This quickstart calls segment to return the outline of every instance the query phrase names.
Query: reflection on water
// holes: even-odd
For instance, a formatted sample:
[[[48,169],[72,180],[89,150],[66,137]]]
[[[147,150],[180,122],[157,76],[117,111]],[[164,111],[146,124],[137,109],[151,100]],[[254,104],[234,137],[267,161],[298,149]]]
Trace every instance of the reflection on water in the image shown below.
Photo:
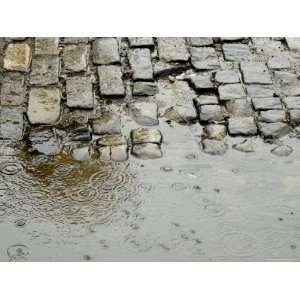
[[[49,219],[56,223],[73,224],[102,223],[106,223],[111,221],[122,204],[132,201],[136,193],[137,185],[127,163],[117,163],[94,160],[83,162],[74,161],[70,156],[64,154],[51,157],[39,156],[31,156],[24,154],[17,157],[10,157],[2,158],[0,165],[0,216],[16,215],[20,219],[24,218]]]

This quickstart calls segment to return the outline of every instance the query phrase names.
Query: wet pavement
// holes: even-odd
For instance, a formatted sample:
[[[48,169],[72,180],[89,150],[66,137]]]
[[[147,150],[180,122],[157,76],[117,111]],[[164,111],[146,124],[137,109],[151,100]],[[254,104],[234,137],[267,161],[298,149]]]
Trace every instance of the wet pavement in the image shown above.
[[[274,261],[299,261],[300,255],[299,153],[300,82],[298,83],[300,46],[296,39],[272,38],[251,39],[247,38],[157,38],[101,39],[73,38],[36,40],[30,38],[23,40],[3,39],[1,78],[0,195],[0,261]]]

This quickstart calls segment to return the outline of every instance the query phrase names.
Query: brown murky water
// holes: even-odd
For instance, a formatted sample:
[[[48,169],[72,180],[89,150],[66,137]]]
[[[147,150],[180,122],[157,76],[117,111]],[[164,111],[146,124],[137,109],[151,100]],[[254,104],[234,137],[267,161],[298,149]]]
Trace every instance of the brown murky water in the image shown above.
[[[286,137],[283,142],[293,147],[293,153],[287,157],[278,157],[269,153],[274,146],[255,139],[258,149],[253,153],[241,153],[232,149],[223,156],[217,157],[202,153],[196,143],[197,127],[176,125],[172,128],[166,124],[162,126],[165,139],[163,147],[164,157],[156,160],[139,160],[132,157],[125,163],[115,163],[92,160],[88,162],[77,162],[65,154],[52,157],[38,156],[31,157],[22,150],[17,156],[2,156],[0,166],[0,261],[7,261],[162,261],[237,261],[300,260],[300,211],[299,140]],[[231,145],[243,139],[232,138],[228,140]]]

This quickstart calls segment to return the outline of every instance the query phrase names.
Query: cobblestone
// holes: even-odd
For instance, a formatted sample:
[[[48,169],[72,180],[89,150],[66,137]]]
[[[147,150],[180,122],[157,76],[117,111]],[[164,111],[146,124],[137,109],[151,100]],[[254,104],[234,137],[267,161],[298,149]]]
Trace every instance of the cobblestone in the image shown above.
[[[191,138],[200,142],[204,153],[224,155],[228,150],[232,140],[240,138],[234,136],[255,136],[259,139],[280,139],[292,132],[287,138],[296,137],[300,123],[300,107],[299,38],[213,38],[205,37],[171,38],[153,37],[91,38],[87,37],[41,38],[5,38],[0,41],[0,52],[3,61],[0,79],[1,131],[0,140],[26,140],[28,127],[33,136],[44,124],[52,133],[56,132],[63,144],[72,149],[72,155],[79,160],[87,160],[96,150],[102,160],[125,161],[132,155],[140,159],[160,158],[165,150],[163,141],[169,142],[164,129],[176,131],[175,136],[185,124],[192,134]],[[234,144],[233,149],[245,152],[254,151],[253,138]],[[37,134],[42,143],[50,143],[53,136],[47,141]],[[134,126],[154,126],[150,128],[134,128]],[[129,136],[132,143],[126,144]],[[29,125],[24,115],[28,117]]]

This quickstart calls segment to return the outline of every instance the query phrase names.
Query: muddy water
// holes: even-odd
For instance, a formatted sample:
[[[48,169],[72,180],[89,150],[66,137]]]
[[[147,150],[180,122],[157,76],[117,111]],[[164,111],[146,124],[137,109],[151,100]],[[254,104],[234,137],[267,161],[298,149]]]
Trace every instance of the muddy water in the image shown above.
[[[40,156],[29,157],[24,150],[15,156],[2,156],[0,167],[0,261],[7,261],[239,261],[300,260],[300,174],[299,140],[287,137],[283,142],[293,147],[293,153],[287,157],[277,157],[269,152],[275,146],[255,139],[257,148],[255,153],[242,153],[230,148],[224,156],[211,156],[200,152],[197,142],[199,127],[161,124],[164,141],[162,158],[155,160],[138,160],[131,156],[127,163],[113,163],[94,160],[87,162],[77,162],[65,154],[52,157]],[[230,146],[244,139],[228,139]]]

